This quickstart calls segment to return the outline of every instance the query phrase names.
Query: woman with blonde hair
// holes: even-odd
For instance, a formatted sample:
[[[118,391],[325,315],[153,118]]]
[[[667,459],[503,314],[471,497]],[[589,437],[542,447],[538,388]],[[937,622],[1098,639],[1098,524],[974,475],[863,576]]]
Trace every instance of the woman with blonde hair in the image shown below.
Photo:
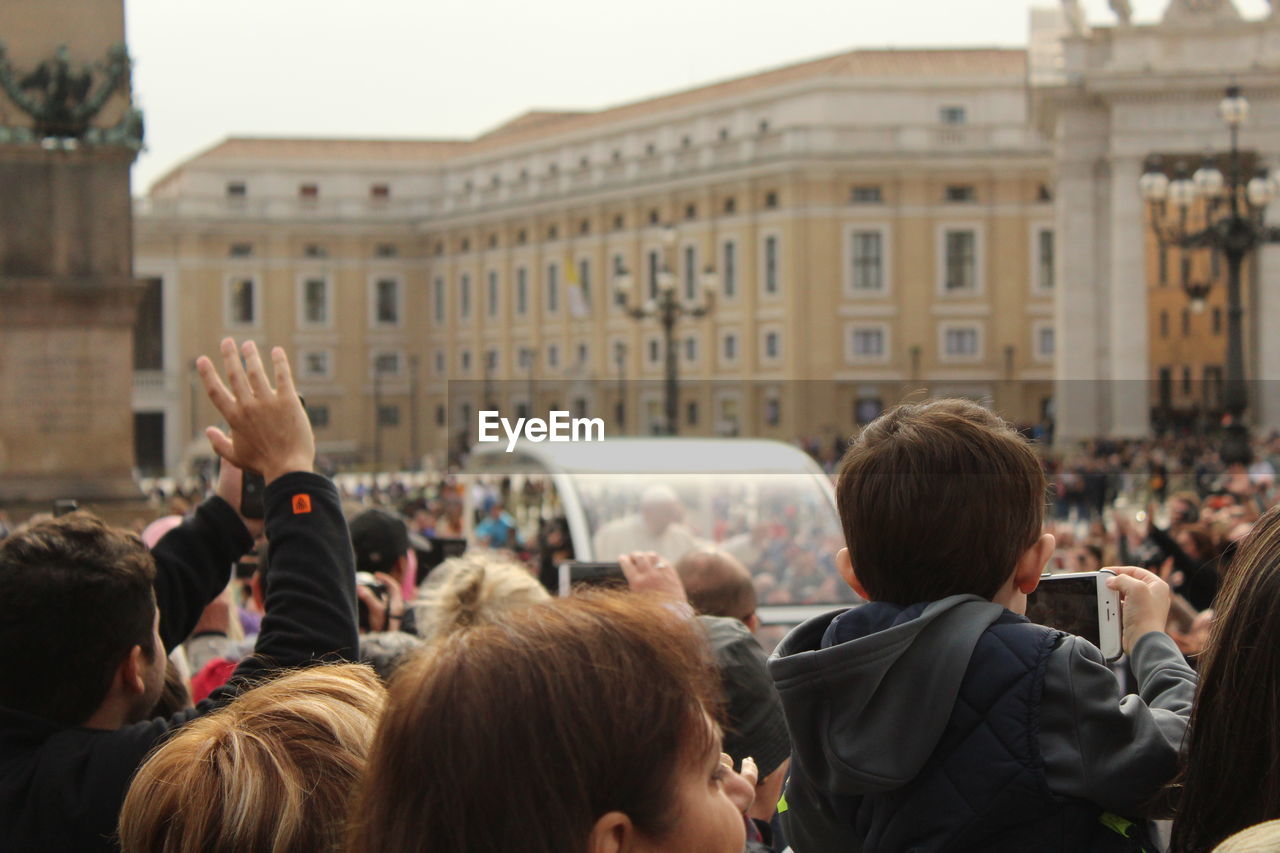
[[[551,596],[535,577],[522,565],[496,551],[472,550],[461,556],[446,560],[428,576],[413,607],[417,634],[429,643],[460,629],[499,623],[512,611],[549,601]]]
[[[292,853],[329,853],[341,850],[350,794],[362,772],[386,695],[378,677],[365,665],[345,664],[313,667],[286,674],[243,693],[229,705],[187,724],[149,756],[134,778],[120,814],[119,831],[122,853],[177,853],[196,849],[205,853]]]

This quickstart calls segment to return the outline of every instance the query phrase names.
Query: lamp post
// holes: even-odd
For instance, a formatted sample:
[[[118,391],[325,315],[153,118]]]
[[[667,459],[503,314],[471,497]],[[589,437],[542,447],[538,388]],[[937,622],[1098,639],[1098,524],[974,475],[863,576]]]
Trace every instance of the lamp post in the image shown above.
[[[1249,402],[1245,380],[1241,288],[1242,268],[1246,259],[1264,243],[1280,242],[1280,229],[1265,225],[1265,210],[1277,193],[1276,179],[1269,176],[1265,168],[1255,167],[1253,176],[1247,176],[1239,145],[1239,130],[1248,117],[1249,106],[1238,85],[1228,87],[1218,111],[1229,131],[1231,148],[1220,157],[1209,153],[1194,174],[1182,163],[1175,164],[1171,176],[1157,156],[1149,159],[1138,186],[1151,211],[1151,223],[1161,255],[1161,281],[1165,280],[1164,250],[1171,245],[1181,250],[1180,283],[1190,299],[1192,311],[1202,311],[1212,282],[1192,282],[1189,252],[1206,249],[1211,253],[1215,270],[1218,257],[1225,258],[1227,266],[1227,350],[1224,407],[1230,417],[1229,434],[1237,442],[1246,442],[1232,450],[1248,454],[1247,429],[1242,419]],[[1224,160],[1225,172],[1217,165]]]
[[[712,267],[705,268],[701,276],[702,302],[695,304],[683,302],[679,297],[676,276],[669,265],[669,256],[674,247],[676,236],[674,226],[667,226],[664,236],[663,266],[657,275],[657,296],[638,307],[630,305],[631,285],[630,274],[620,262],[615,271],[615,292],[618,303],[629,318],[638,321],[657,319],[663,330],[665,353],[664,404],[666,425],[665,434],[675,436],[678,432],[678,346],[673,332],[681,316],[696,319],[709,315],[713,311],[717,278]]]

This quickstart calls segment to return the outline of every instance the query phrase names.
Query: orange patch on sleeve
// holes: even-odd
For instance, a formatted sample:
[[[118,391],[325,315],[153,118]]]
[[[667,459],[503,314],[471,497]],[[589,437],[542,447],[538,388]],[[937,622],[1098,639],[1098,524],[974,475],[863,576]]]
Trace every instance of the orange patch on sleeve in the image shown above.
[[[304,514],[312,512],[311,500],[309,494],[296,494],[292,499],[292,508],[294,514]]]

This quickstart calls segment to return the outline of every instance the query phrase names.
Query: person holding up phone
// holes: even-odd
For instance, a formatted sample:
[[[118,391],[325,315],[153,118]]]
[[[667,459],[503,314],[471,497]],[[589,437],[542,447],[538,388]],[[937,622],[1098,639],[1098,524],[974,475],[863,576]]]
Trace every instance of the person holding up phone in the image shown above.
[[[1085,639],[1029,622],[1023,614],[1056,544],[1043,530],[1046,483],[1040,460],[1025,438],[990,411],[971,401],[945,399],[899,406],[868,425],[853,442],[842,464],[835,493],[847,546],[835,558],[840,575],[868,604],[803,622],[782,641],[768,665],[781,697],[794,749],[782,823],[796,853],[829,850],[1101,851],[1149,849],[1154,798],[1174,774],[1197,679],[1164,629],[1169,605],[1169,588],[1159,577],[1140,567],[1119,567],[1107,584],[1122,600],[1122,641],[1140,685],[1140,696],[1124,696],[1101,651]]]

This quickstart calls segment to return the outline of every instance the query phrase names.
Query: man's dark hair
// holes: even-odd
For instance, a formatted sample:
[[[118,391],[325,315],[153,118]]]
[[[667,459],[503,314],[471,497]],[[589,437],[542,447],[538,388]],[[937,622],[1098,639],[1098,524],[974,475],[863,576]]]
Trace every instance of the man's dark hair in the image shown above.
[[[134,646],[140,646],[149,657],[153,652],[155,562],[138,536],[109,526],[88,512],[76,512],[32,525],[0,542],[0,658],[5,661],[5,677],[0,679],[0,705],[68,726],[83,724],[95,712],[107,694],[113,675]]]
[[[945,399],[919,404],[903,404],[878,417],[857,436],[843,458],[837,486],[837,502],[845,538],[857,577],[872,599],[907,605],[964,593],[991,599],[1009,578],[1020,556],[1038,539],[1042,526],[1047,483],[1038,457],[1028,442],[999,417],[976,403],[960,399]]]

